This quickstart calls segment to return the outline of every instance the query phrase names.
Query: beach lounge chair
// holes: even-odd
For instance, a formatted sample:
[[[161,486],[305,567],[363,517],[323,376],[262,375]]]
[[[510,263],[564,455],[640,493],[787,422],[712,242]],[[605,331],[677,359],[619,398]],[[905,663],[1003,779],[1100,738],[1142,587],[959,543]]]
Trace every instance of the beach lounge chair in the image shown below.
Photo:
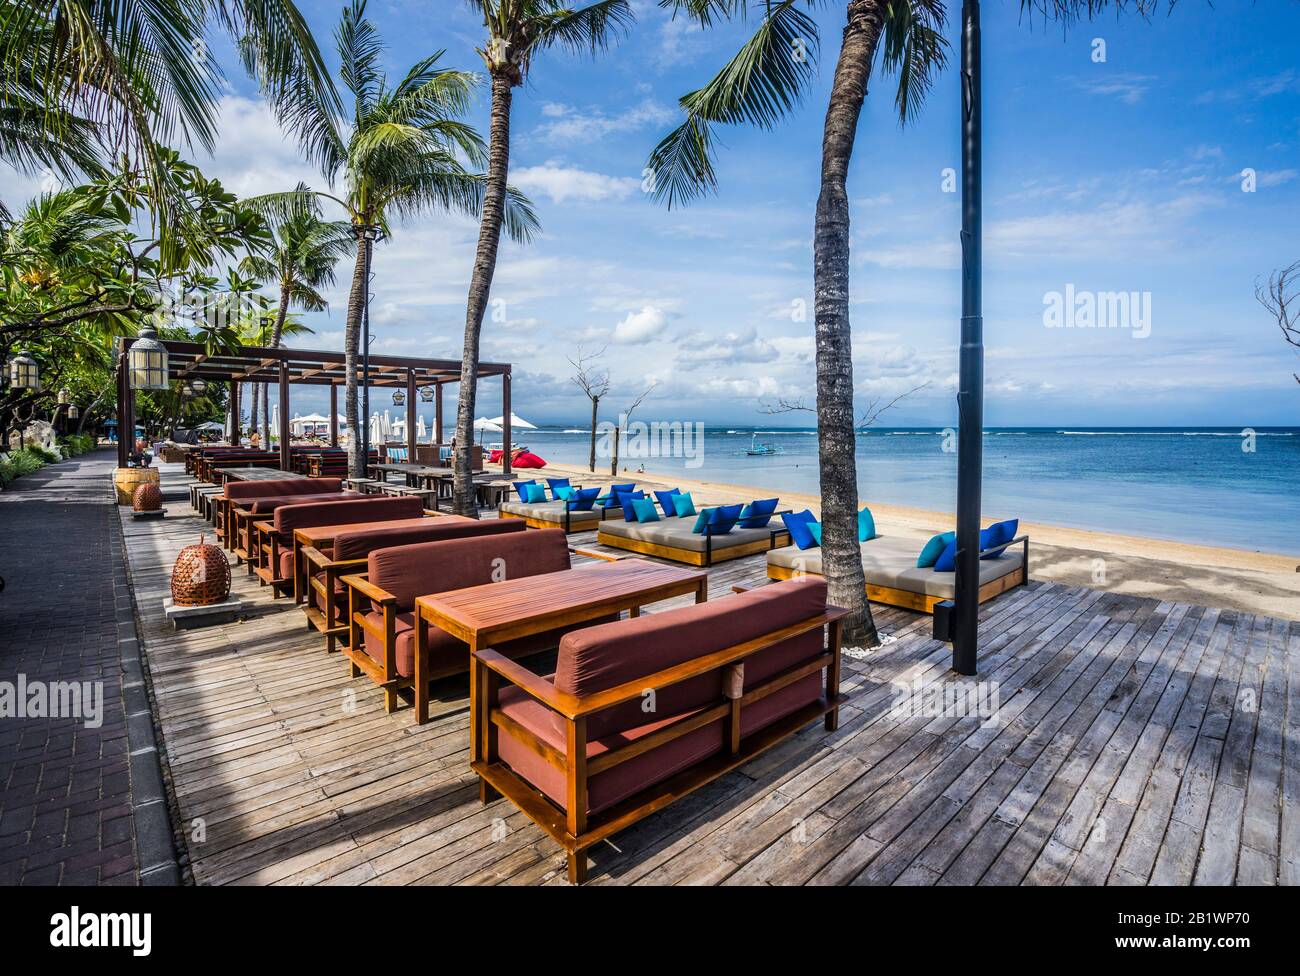
[[[471,679],[471,725],[485,732],[475,737],[471,768],[482,778],[481,797],[485,803],[499,791],[565,849],[571,883],[585,881],[589,848],[752,759],[822,717],[828,731],[838,726],[841,619],[845,611],[826,605],[826,586],[822,580],[807,579],[760,588],[719,600],[575,630],[561,640],[554,674],[534,673],[493,648],[474,652]],[[646,689],[655,689],[654,711],[645,710]]]
[[[251,523],[257,535],[254,571],[263,585],[271,586],[276,596],[292,593],[296,574],[298,544],[294,534],[296,529],[322,526],[416,518],[425,514],[419,499],[376,496],[361,496],[352,499],[276,507],[271,520]]]
[[[604,515],[604,509],[598,505],[598,489],[575,489],[577,495],[575,499],[555,499],[547,500],[543,497],[535,501],[522,501],[525,486],[535,485],[544,496],[547,487],[541,482],[515,482],[516,500],[502,500],[498,505],[498,517],[504,519],[522,519],[530,528],[562,528],[566,533],[592,530],[600,523]]]
[[[384,690],[386,711],[395,711],[398,693],[411,692],[418,722],[428,713],[429,689],[414,682],[416,639],[414,609],[416,597],[501,581],[503,571],[510,580],[570,569],[570,550],[562,530],[546,529],[439,541],[374,550],[367,555],[366,573],[341,577],[348,596],[348,640],[343,650],[351,662],[351,677],[364,674]],[[437,628],[430,628],[427,667],[420,668],[432,680],[469,670],[469,653],[467,644]],[[560,628],[537,635],[499,644],[496,649],[506,660],[555,647],[568,628]]]
[[[955,573],[917,567],[917,557],[923,543],[914,539],[883,535],[860,543],[868,597],[871,601],[932,614],[936,603],[955,597]],[[985,550],[984,555],[1006,548],[999,557],[981,559],[979,599],[981,603],[1028,581],[1029,537],[1021,535],[993,549]],[[821,549],[817,547],[801,550],[795,544],[769,551],[767,558],[767,576],[774,580],[786,580],[804,575],[822,575]]]
[[[695,531],[703,512],[679,516],[658,513],[657,520],[645,522],[621,518],[616,513],[599,523],[597,541],[602,545],[707,568],[715,563],[770,550],[789,539],[788,532],[779,520],[773,503],[756,522],[771,520],[768,524],[746,527],[740,518],[749,507],[741,505],[721,506],[712,509],[719,517],[708,521]]]
[[[452,515],[426,519],[427,524],[387,527],[380,523],[371,528],[340,534],[328,553],[309,546],[300,549],[300,554],[307,584],[307,598],[304,608],[309,624],[326,636],[327,652],[333,652],[336,638],[347,633],[347,591],[339,581],[343,575],[366,572],[368,555],[375,550],[419,543],[525,531],[528,527],[519,520],[478,520]]]

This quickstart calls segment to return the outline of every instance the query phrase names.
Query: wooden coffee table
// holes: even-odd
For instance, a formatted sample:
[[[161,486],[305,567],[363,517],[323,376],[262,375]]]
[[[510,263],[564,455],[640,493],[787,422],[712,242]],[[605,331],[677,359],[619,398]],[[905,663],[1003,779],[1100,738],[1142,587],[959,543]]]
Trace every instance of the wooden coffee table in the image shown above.
[[[428,626],[436,626],[469,645],[469,653],[492,645],[599,618],[625,609],[637,617],[642,606],[694,592],[697,604],[707,601],[708,574],[631,558],[418,597],[415,603],[416,650],[413,681],[417,690],[428,683]],[[416,724],[427,721],[427,696],[416,694]]]

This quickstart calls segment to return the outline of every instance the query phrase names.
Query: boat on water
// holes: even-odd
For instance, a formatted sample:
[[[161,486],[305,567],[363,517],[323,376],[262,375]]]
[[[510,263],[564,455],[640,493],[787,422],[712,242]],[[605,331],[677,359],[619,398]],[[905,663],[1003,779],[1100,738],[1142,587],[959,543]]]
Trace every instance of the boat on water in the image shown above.
[[[751,440],[751,447],[745,452],[751,456],[773,456],[783,454],[785,450],[780,446],[769,443],[757,441],[757,435],[753,434]]]

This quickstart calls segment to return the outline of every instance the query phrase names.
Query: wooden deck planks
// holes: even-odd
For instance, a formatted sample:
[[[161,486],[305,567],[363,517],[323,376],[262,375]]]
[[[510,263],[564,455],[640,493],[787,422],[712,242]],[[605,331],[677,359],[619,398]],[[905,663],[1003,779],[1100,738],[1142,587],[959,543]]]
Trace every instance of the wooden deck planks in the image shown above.
[[[980,681],[996,683],[998,715],[902,714],[895,707],[905,689],[963,688],[949,669],[950,650],[930,637],[930,618],[891,608],[877,608],[877,626],[896,639],[866,656],[844,658],[842,726],[828,735],[818,724],[592,851],[592,884],[617,884],[1298,883],[1300,839],[1300,624],[1051,584],[1031,584],[981,607]],[[345,660],[327,653],[299,610],[235,568],[235,590],[250,600],[250,613],[239,623],[193,632],[171,632],[160,613],[173,557],[203,526],[174,506],[166,521],[123,524],[168,776],[195,882],[210,884],[565,884],[560,851],[504,800],[481,807],[466,762],[469,711],[463,677],[437,685],[428,725],[412,726],[403,708],[390,716],[368,681],[349,678]],[[764,559],[755,555],[709,569],[711,599],[725,598],[733,585],[764,583]],[[596,546],[593,532],[573,535],[575,545]],[[164,471],[164,488],[180,487],[178,476]],[[688,596],[655,608],[686,605]]]

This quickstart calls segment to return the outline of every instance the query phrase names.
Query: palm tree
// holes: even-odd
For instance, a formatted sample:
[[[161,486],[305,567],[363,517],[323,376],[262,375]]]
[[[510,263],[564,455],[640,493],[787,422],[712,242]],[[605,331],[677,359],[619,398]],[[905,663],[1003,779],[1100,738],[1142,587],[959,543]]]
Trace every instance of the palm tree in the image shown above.
[[[286,126],[299,133],[324,108],[339,104],[311,31],[291,0],[5,0],[0,3],[0,88],[8,93],[28,91],[27,107],[42,106],[41,114],[24,113],[22,123],[30,129],[28,144],[40,146],[43,138],[59,164],[81,165],[87,121],[106,156],[124,156],[147,174],[164,223],[184,203],[171,193],[159,147],[178,135],[210,151],[214,145],[222,77],[205,41],[212,28],[224,28],[236,41],[244,67],[256,77]],[[13,159],[13,144],[0,144],[6,158]],[[79,137],[82,144],[66,142],[68,134]]]
[[[456,426],[456,442],[463,447],[456,453],[453,510],[460,514],[477,515],[472,480],[472,445],[481,328],[494,274],[506,200],[510,149],[510,116],[513,88],[525,83],[535,53],[558,45],[574,51],[590,51],[593,55],[607,47],[614,34],[630,25],[633,15],[628,0],[602,0],[574,10],[559,0],[469,0],[471,6],[482,14],[488,38],[480,52],[490,75],[491,103],[487,184],[468,298]]]
[[[820,195],[816,205],[814,240],[814,286],[819,456],[823,532],[822,563],[831,602],[852,610],[844,632],[849,643],[870,648],[880,643],[866,597],[857,530],[858,497],[855,452],[854,388],[849,311],[849,207],[846,179],[861,110],[875,61],[898,76],[894,100],[902,123],[913,119],[934,79],[946,63],[946,43],[941,34],[946,10],[941,0],[848,0],[844,33],[824,122]],[[656,146],[649,163],[655,179],[654,195],[668,204],[683,203],[716,187],[712,127],[718,124],[751,124],[770,129],[792,111],[813,80],[818,37],[816,23],[799,6],[816,6],[815,0],[785,0],[769,4],[757,31],[711,82],[679,99],[687,119]],[[745,0],[661,0],[661,4],[708,26],[716,21],[745,17]]]
[[[348,222],[324,220],[316,207],[293,207],[270,224],[271,243],[266,252],[250,254],[241,264],[241,272],[265,284],[276,284],[279,289],[279,301],[269,344],[272,349],[278,347],[284,334],[286,315],[293,304],[307,311],[324,311],[329,304],[319,290],[334,284],[336,263],[351,249],[353,238]],[[269,393],[266,384],[262,384],[263,444],[269,444]],[[257,427],[257,398],[253,398],[251,425]],[[296,193],[305,194],[309,189],[300,183]]]
[[[345,330],[346,387],[345,410],[350,437],[349,466],[354,478],[365,474],[361,445],[357,375],[362,317],[366,305],[372,241],[390,233],[389,216],[406,217],[431,210],[456,211],[477,217],[485,205],[487,180],[461,165],[460,154],[473,165],[481,165],[487,155],[480,135],[456,117],[466,112],[476,83],[474,74],[438,67],[443,50],[415,64],[395,87],[390,88],[379,66],[385,49],[373,24],[365,18],[365,0],[351,0],[335,33],[343,84],[353,97],[352,114],[345,127],[341,118],[323,111],[303,127],[303,141],[331,181],[341,169],[345,178],[343,195],[299,190],[250,200],[254,207],[285,207],[319,198],[343,207],[357,248]],[[527,198],[507,187],[503,209],[505,229],[515,240],[528,241],[538,224]]]

